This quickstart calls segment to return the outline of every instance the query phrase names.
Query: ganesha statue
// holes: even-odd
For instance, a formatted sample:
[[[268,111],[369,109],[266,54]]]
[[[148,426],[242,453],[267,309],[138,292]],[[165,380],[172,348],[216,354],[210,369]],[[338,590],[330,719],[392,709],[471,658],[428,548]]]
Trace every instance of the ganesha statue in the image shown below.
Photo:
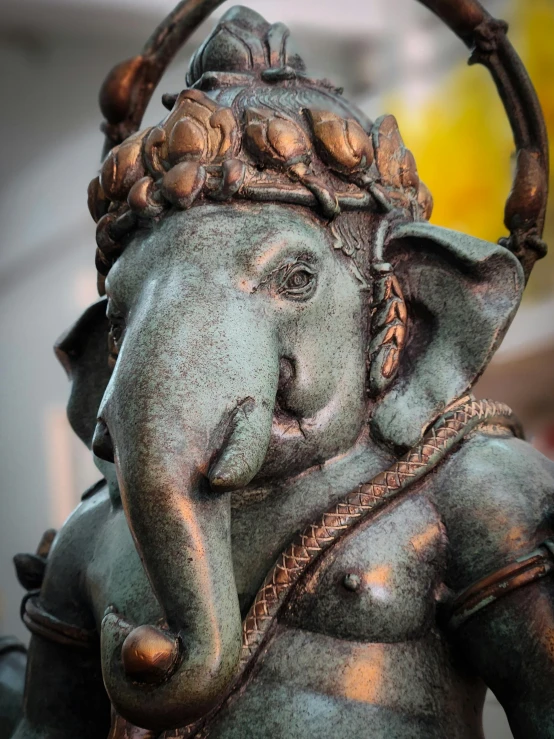
[[[507,25],[491,17],[476,0],[424,0],[471,48],[473,60],[489,67],[508,112],[517,152],[513,187],[506,206],[507,235],[495,244],[431,225],[432,198],[391,114],[372,122],[327,81],[310,79],[285,27],[240,6],[228,11],[192,58],[183,91],[162,97],[169,114],[159,124],[140,131],[143,112],[172,55],[221,0],[184,0],[156,31],[140,55],[112,69],[100,93],[106,143],[101,172],[89,187],[89,208],[97,224],[96,263],[100,298],[55,346],[73,385],[67,413],[74,430],[91,449],[104,478],[90,489],[58,533],[47,532],[36,554],[16,556],[17,575],[28,591],[21,614],[31,633],[24,697],[12,688],[7,735],[20,739],[256,739],[260,738],[482,739],[482,710],[487,686],[502,703],[516,739],[554,738],[554,466],[528,443],[513,412],[502,403],[474,398],[471,391],[514,318],[529,272],[546,250],[541,238],[547,197],[548,157],[543,119],[530,80],[506,36]],[[0,658],[0,683],[7,692],[6,665]]]

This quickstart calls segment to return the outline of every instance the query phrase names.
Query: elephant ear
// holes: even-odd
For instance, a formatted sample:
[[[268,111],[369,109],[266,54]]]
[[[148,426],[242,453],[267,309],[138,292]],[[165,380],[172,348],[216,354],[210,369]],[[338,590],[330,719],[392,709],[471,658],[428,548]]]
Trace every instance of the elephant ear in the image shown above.
[[[90,306],[70,329],[58,339],[53,349],[72,383],[72,387],[67,409],[68,419],[74,431],[90,449],[96,422],[98,409],[111,374],[111,370],[108,363],[108,336],[109,328],[106,316],[107,301],[103,299]]]
[[[400,356],[398,374],[377,400],[371,419],[371,429],[374,437],[398,449],[414,446],[427,426],[451,403],[468,391],[486,367],[505,334],[519,305],[524,285],[523,271],[517,259],[504,247],[423,222],[397,225],[388,241],[386,257],[393,265],[408,308],[408,334],[406,344]]]

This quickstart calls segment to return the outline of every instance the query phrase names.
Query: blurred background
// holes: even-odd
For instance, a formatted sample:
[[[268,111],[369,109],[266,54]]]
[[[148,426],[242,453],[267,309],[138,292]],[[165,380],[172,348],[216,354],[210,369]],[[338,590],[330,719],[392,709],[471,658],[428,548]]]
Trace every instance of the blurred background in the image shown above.
[[[99,478],[88,451],[72,433],[64,415],[69,386],[52,353],[53,342],[96,297],[94,225],[86,207],[86,186],[98,169],[102,140],[96,94],[106,73],[116,63],[137,53],[155,26],[173,6],[173,0],[2,0],[0,11],[0,98],[3,104],[0,125],[0,361],[2,381],[0,387],[0,632],[27,638],[18,614],[22,592],[14,576],[11,557],[19,551],[34,551],[45,528],[59,527],[78,501],[83,490]],[[421,176],[435,196],[434,223],[493,240],[506,233],[502,223],[504,202],[510,187],[513,145],[508,125],[488,73],[480,67],[467,68],[465,47],[424,8],[412,0],[338,0],[254,0],[249,4],[271,22],[283,21],[290,27],[312,75],[328,77],[373,118],[389,111],[397,116],[406,143],[414,153]],[[537,264],[520,311],[496,357],[477,387],[477,394],[508,402],[523,420],[534,444],[554,459],[554,206],[550,208],[545,239],[553,246],[551,255]],[[554,133],[554,0],[484,0],[486,9],[510,22],[511,37],[534,79],[550,130]],[[162,118],[161,93],[183,88],[187,59],[215,22],[214,16],[197,33],[166,75],[147,114],[147,125]],[[507,739],[511,736],[500,706],[489,696],[486,715],[486,739]],[[219,15],[234,3],[224,3]]]

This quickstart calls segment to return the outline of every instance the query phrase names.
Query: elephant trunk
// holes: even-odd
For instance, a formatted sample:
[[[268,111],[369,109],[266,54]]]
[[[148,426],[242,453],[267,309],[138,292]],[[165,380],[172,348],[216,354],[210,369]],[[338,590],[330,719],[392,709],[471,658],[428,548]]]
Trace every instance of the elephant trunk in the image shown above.
[[[122,351],[102,406],[95,447],[103,449],[108,435],[112,440],[124,511],[147,574],[166,618],[158,624],[130,624],[115,606],[107,611],[102,624],[102,667],[107,691],[117,712],[138,726],[159,730],[182,726],[204,715],[217,703],[235,675],[241,648],[241,621],[233,570],[230,540],[230,496],[224,493],[248,484],[262,465],[269,443],[278,378],[278,360],[273,342],[260,340],[259,325],[254,349],[247,335],[235,336],[236,316],[226,315],[233,325],[227,328],[215,320],[202,333],[204,352],[179,340],[171,352],[162,327],[157,324],[153,351]]]

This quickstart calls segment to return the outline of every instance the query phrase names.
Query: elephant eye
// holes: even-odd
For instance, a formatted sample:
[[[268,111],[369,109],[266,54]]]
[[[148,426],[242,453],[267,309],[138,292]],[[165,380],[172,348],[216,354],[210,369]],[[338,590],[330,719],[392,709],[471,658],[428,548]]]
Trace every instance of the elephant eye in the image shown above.
[[[122,318],[111,316],[109,319],[110,327],[108,335],[108,347],[109,355],[108,362],[112,368],[115,364],[123,339],[125,326]]]
[[[294,300],[306,300],[313,294],[316,284],[316,275],[309,266],[303,263],[297,263],[287,268],[282,278],[277,293],[287,298]]]

